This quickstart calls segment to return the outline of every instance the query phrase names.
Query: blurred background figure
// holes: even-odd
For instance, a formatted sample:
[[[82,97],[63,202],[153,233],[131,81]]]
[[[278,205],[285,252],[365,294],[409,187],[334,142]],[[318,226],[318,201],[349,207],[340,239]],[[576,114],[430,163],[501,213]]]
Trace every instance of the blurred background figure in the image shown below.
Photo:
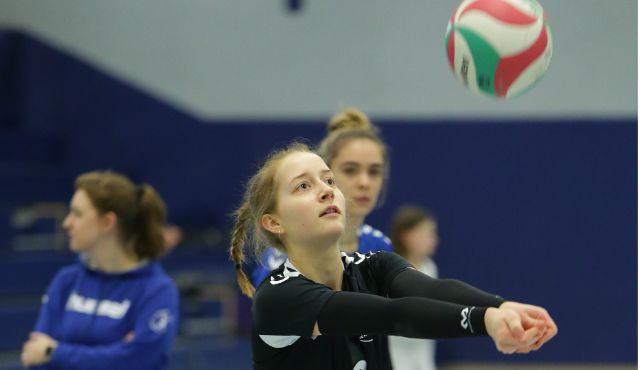
[[[168,253],[179,245],[183,240],[183,232],[180,226],[173,224],[169,223],[164,226],[163,230],[163,234],[165,242],[165,251]]]
[[[435,215],[428,209],[413,205],[404,205],[395,212],[391,220],[390,230],[389,230],[394,250],[408,261],[418,270],[434,278],[438,277],[437,265],[432,258],[437,248],[439,241],[437,230],[437,221]],[[393,368],[399,370],[436,370],[435,351],[435,341],[426,339],[416,339],[394,336],[389,336],[389,347]]]
[[[179,298],[176,286],[157,261],[165,252],[164,226],[166,217],[166,208],[164,202],[153,188],[146,184],[138,186],[118,173],[96,171],[83,174],[77,178],[69,212],[62,224],[69,235],[69,248],[81,257],[76,264],[62,268],[53,279],[42,301],[42,307],[34,330],[23,347],[21,356],[22,364],[27,367],[44,365],[46,369],[120,369],[160,370],[167,369],[170,351],[177,331]]]

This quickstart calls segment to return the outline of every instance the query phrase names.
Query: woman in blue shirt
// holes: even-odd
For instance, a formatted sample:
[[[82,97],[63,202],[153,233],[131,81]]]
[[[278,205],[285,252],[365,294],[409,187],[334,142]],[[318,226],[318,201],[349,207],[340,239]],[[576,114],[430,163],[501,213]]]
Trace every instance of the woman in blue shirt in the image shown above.
[[[62,224],[68,233],[70,249],[80,255],[78,263],[61,269],[54,278],[43,298],[43,304],[34,330],[23,347],[21,358],[25,367],[39,366],[43,369],[72,369],[113,370],[120,369],[161,370],[167,368],[169,352],[175,337],[178,317],[178,293],[174,284],[156,260],[164,254],[163,228],[166,212],[164,202],[152,187],[146,184],[137,186],[124,176],[111,172],[89,172],[77,177],[69,213]]]

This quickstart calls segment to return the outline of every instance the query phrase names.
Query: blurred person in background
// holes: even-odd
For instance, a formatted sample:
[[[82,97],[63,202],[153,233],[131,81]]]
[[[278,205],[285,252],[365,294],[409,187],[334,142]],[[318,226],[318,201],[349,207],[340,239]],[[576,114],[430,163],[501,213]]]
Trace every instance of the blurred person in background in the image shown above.
[[[332,117],[327,126],[327,134],[320,143],[317,152],[334,172],[336,183],[347,199],[347,223],[345,232],[340,241],[340,250],[350,253],[357,251],[361,253],[372,251],[392,251],[391,242],[382,232],[365,223],[365,219],[375,208],[384,196],[388,178],[389,164],[388,150],[377,129],[363,112],[355,109],[346,109]],[[286,255],[274,248],[268,248],[264,253],[260,263],[252,271],[252,281],[254,286],[258,286],[271,271],[286,261]]]
[[[238,283],[243,293],[253,298],[252,347],[254,369],[292,370],[309,369],[358,369],[379,370],[392,368],[385,339],[388,334],[419,338],[446,338],[484,335],[492,338],[498,350],[504,353],[525,353],[539,348],[556,334],[557,328],[544,308],[504,300],[457,280],[437,280],[416,270],[401,256],[386,251],[348,254],[340,250],[340,243],[347,228],[346,199],[336,184],[333,172],[325,162],[305,145],[295,144],[271,155],[247,184],[242,204],[236,211],[229,252],[235,266]],[[246,260],[245,247],[256,257],[268,246],[277,248],[288,256],[285,262],[275,270],[255,289],[241,267]]]
[[[182,242],[184,238],[184,234],[182,228],[179,226],[171,223],[167,223],[163,229],[163,234],[165,242],[165,252],[167,254],[179,246]]]
[[[167,369],[170,350],[176,334],[179,300],[176,286],[157,261],[165,252],[164,228],[166,216],[165,203],[149,184],[136,185],[123,175],[108,171],[102,172],[96,171],[80,175],[75,181],[75,192],[71,200],[69,213],[64,220],[63,226],[68,233],[70,250],[80,255],[77,263],[59,270],[44,295],[39,316],[34,329],[22,349],[21,359],[24,366],[45,369],[71,369],[114,370],[118,369],[157,370]]]
[[[419,271],[433,278],[438,278],[438,267],[432,259],[439,242],[436,217],[430,210],[413,205],[405,205],[397,209],[392,218],[390,229],[390,233],[394,251],[403,257]],[[389,336],[389,347],[393,368],[400,370],[436,370],[435,351],[435,341],[427,339],[415,339],[396,336]]]

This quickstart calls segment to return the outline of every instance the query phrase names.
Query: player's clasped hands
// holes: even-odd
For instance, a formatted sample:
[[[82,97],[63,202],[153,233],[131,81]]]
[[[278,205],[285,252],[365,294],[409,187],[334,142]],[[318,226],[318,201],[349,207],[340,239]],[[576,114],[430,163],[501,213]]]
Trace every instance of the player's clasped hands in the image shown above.
[[[544,308],[541,307],[509,301],[504,303],[498,308],[489,308],[485,315],[485,325],[488,333],[493,340],[497,348],[500,352],[508,354],[517,353],[527,353],[538,349],[556,335],[558,331],[557,326]]]

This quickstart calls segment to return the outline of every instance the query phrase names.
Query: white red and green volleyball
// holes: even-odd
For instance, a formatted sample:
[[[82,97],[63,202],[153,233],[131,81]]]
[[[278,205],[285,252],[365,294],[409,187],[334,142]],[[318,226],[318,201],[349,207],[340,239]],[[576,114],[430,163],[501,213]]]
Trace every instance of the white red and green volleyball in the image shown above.
[[[539,81],[548,68],[552,54],[552,40],[550,31],[542,6],[535,0],[464,0],[453,12],[448,24],[445,40],[449,64],[458,80],[475,93],[498,98],[509,98],[527,91]]]

